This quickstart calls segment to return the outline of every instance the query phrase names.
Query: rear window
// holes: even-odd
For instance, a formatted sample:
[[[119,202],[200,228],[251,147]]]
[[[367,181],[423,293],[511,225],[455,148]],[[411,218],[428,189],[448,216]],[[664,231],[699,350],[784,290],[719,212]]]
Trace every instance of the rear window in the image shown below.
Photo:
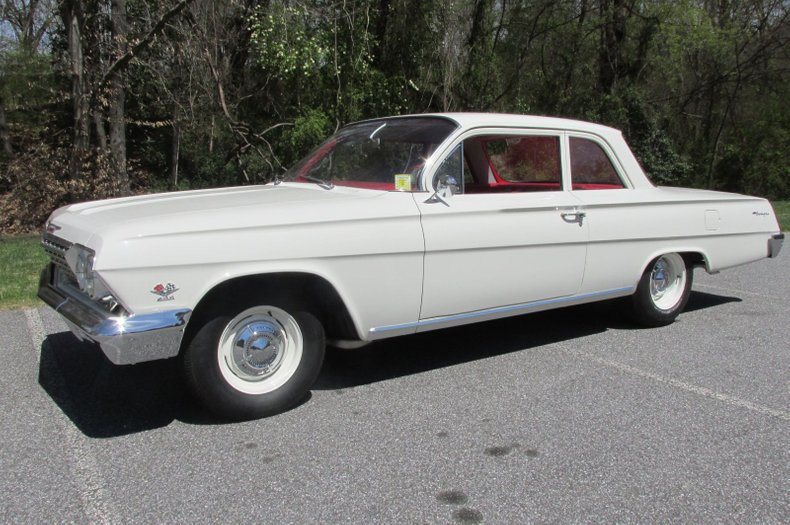
[[[625,187],[620,177],[607,154],[598,143],[588,139],[577,137],[570,137],[570,146],[571,174],[573,189],[616,189]]]

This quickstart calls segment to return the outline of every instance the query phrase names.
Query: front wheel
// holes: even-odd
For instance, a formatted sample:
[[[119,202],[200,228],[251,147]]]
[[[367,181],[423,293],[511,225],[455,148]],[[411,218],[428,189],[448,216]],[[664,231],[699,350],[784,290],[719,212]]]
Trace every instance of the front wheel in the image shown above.
[[[233,419],[252,419],[276,414],[294,406],[306,395],[319,373],[324,357],[324,333],[321,324],[312,314],[302,311],[290,312],[277,306],[263,305],[244,309],[233,316],[219,315],[207,321],[200,327],[185,351],[183,360],[186,379],[193,392],[209,410],[219,415]]]
[[[690,296],[693,274],[693,270],[678,253],[669,253],[661,256],[652,261],[647,267],[640,280],[635,293],[631,298],[632,313],[635,321],[644,326],[653,327],[664,326],[672,323],[686,305]]]

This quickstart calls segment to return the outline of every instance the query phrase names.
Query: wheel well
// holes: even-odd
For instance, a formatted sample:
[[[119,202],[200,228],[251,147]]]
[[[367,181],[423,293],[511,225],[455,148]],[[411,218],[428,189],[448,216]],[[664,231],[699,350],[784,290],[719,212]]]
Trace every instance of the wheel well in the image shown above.
[[[300,273],[277,273],[239,277],[220,283],[210,290],[197,304],[187,325],[181,346],[181,352],[189,344],[197,329],[214,316],[237,307],[271,303],[279,306],[309,310],[322,324],[328,339],[358,340],[359,336],[346,306],[333,286],[325,279],[314,274]]]
[[[704,255],[701,252],[681,251],[676,252],[682,257],[689,268],[694,268],[701,267],[707,270],[708,266]],[[657,257],[657,256],[647,261],[642,270],[643,274],[647,269]],[[669,250],[661,253],[659,255],[672,252]]]
[[[680,252],[679,254],[682,256],[688,267],[694,268],[698,267],[707,268],[707,263],[702,253],[696,252]]]

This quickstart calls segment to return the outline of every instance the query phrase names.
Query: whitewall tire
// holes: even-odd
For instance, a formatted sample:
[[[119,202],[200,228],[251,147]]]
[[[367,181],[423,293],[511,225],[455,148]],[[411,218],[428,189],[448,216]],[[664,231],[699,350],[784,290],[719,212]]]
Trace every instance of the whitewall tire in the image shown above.
[[[233,315],[217,315],[200,326],[184,353],[184,368],[187,381],[194,393],[209,410],[230,419],[249,419],[268,416],[287,410],[304,398],[318,375],[324,358],[325,346],[323,328],[314,315],[304,311],[292,312],[275,305],[260,305],[246,308]]]
[[[667,325],[672,323],[685,307],[690,295],[693,276],[693,270],[679,253],[669,253],[656,258],[647,266],[631,299],[632,312],[635,321],[644,326],[654,327]]]

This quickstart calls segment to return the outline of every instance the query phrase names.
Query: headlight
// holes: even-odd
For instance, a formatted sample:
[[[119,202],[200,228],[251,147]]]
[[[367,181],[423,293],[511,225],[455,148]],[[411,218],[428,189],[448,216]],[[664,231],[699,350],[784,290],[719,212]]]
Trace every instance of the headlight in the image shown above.
[[[95,254],[92,250],[75,244],[66,251],[66,260],[76,277],[80,290],[95,300],[95,274],[93,269]]]

